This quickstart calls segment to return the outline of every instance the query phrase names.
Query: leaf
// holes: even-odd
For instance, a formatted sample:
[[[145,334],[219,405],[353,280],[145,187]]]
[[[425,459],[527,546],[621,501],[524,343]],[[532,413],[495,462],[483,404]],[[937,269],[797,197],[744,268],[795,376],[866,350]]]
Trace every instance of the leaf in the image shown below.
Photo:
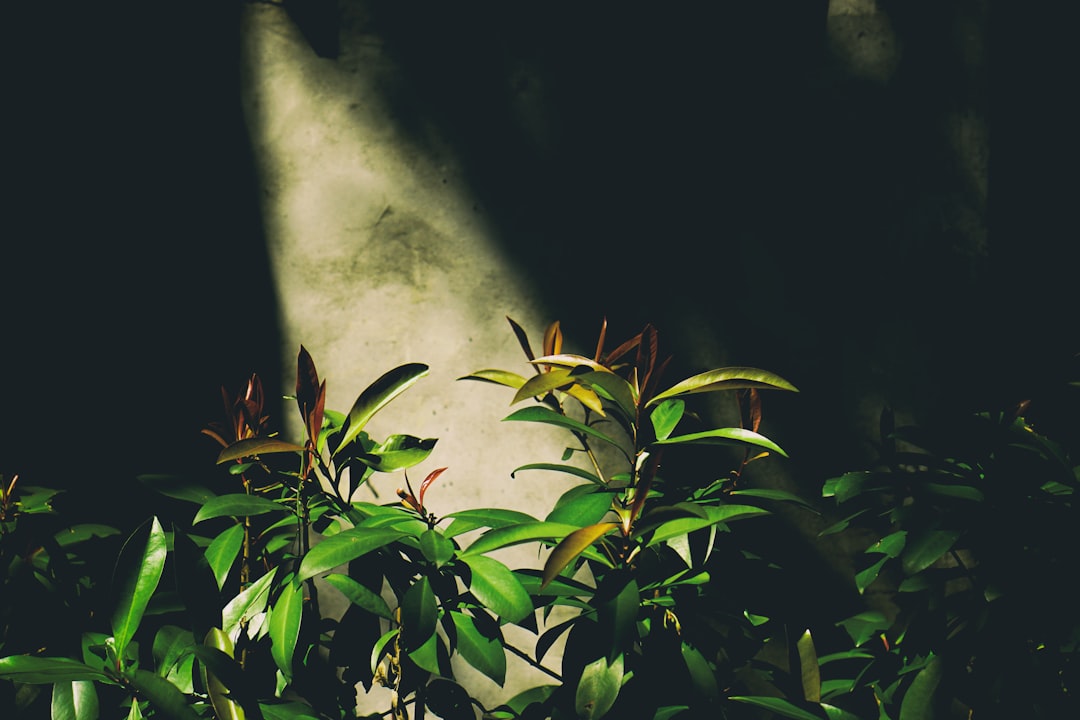
[[[136,476],[138,480],[155,491],[167,497],[198,504],[203,504],[216,494],[200,484],[182,477],[162,474],[143,474]]]
[[[685,402],[680,399],[669,399],[660,403],[654,408],[649,417],[653,427],[656,439],[661,440],[668,438],[683,416],[685,408]]]
[[[533,613],[534,609],[531,598],[515,575],[500,561],[481,555],[460,558],[470,569],[469,589],[482,605],[507,622],[518,623]]]
[[[495,508],[482,508],[457,511],[444,515],[443,519],[452,519],[451,525],[444,531],[444,536],[448,538],[482,527],[497,528],[520,524],[538,522],[537,518],[524,512]]]
[[[377,447],[365,453],[362,457],[363,462],[382,472],[391,472],[412,467],[428,458],[437,442],[435,438],[421,439],[410,435],[396,434],[388,437],[386,441]]]
[[[704,506],[707,518],[687,517],[675,519],[664,523],[657,527],[644,547],[650,547],[660,542],[720,523],[729,522],[739,519],[770,514],[768,510],[754,506],[730,504],[717,506]]]
[[[131,684],[145,697],[149,700],[152,706],[166,718],[170,720],[201,720],[200,716],[190,704],[187,696],[182,693],[172,684],[151,672],[138,668],[131,679]]]
[[[556,368],[549,371],[541,373],[530,378],[517,390],[510,403],[512,405],[533,397],[541,397],[552,391],[560,388],[567,389],[577,381],[571,377],[571,369],[563,368]]]
[[[222,464],[231,461],[267,454],[290,452],[303,452],[305,447],[274,438],[264,437],[257,437],[240,440],[222,449],[218,456],[216,464]]]
[[[436,530],[428,529],[419,537],[419,546],[426,559],[439,568],[445,565],[454,557],[456,550],[453,543]]]
[[[602,537],[619,528],[619,523],[603,522],[575,530],[565,537],[548,556],[543,569],[541,590],[557,576],[576,558],[587,548]]]
[[[729,700],[752,705],[763,708],[783,717],[795,720],[822,720],[821,716],[805,710],[783,698],[766,696],[729,696]]]
[[[579,383],[590,386],[599,394],[610,399],[619,409],[626,418],[632,421],[636,420],[636,407],[633,388],[628,381],[606,369],[601,371],[584,371],[580,366],[571,373]]]
[[[483,369],[474,372],[468,375],[457,378],[459,380],[473,380],[482,381],[509,387],[514,389],[519,388],[526,382],[525,378],[519,374],[507,371],[494,369]]]
[[[438,612],[437,600],[427,577],[422,577],[404,592],[401,602],[401,630],[405,648],[410,652],[418,650],[435,635]]]
[[[658,708],[653,717],[652,720],[668,720],[679,715],[682,711],[690,709],[688,705],[673,705]]]
[[[520,409],[503,419],[503,421],[520,421],[544,423],[553,425],[584,434],[610,444],[621,450],[621,446],[617,441],[585,424],[570,418],[545,406],[540,405]]]
[[[866,553],[878,553],[886,555],[889,559],[898,557],[905,547],[908,533],[904,530],[900,530],[892,533],[880,539],[864,551]]]
[[[883,557],[867,568],[857,573],[854,578],[857,589],[860,594],[864,594],[867,589],[876,579],[879,575],[881,570],[890,557]]]
[[[234,493],[215,497],[201,507],[197,512],[192,522],[193,526],[206,520],[222,517],[240,517],[255,516],[273,512],[291,512],[288,507],[263,497],[241,493]]]
[[[953,547],[961,533],[957,531],[928,531],[915,537],[911,538],[901,559],[904,572],[908,575],[914,575],[929,567]]]
[[[602,717],[610,710],[618,696],[623,680],[623,655],[619,654],[610,665],[605,656],[585,665],[575,695],[575,709],[580,720],[595,720]]]
[[[116,607],[112,616],[112,629],[117,657],[123,657],[126,648],[142,620],[148,603],[159,583],[167,555],[166,537],[158,519],[155,515],[151,520],[145,544],[137,543],[136,538],[141,532],[132,535],[121,550],[117,564],[118,576],[121,583]]]
[[[255,581],[226,604],[222,611],[222,629],[226,635],[233,636],[234,632],[238,626],[264,612],[269,598],[270,586],[278,569],[275,567]]]
[[[241,550],[244,536],[244,527],[238,524],[230,526],[216,537],[205,550],[205,555],[207,562],[213,573],[219,590],[222,589],[229,573]]]
[[[787,458],[786,452],[770,439],[753,431],[742,428],[717,428],[711,430],[658,440],[650,444],[650,446],[683,444],[710,445],[727,445],[759,447]]]
[[[926,720],[933,718],[934,696],[943,674],[942,660],[935,655],[930,661],[915,677],[911,685],[905,693],[901,702],[899,720]]]
[[[881,633],[889,627],[890,623],[880,611],[865,611],[838,622],[837,626],[842,626],[847,632],[856,646],[861,646],[871,638]]]
[[[463,552],[459,553],[459,557],[481,555],[501,548],[532,541],[560,539],[579,529],[575,526],[563,523],[533,521],[531,522],[491,529],[480,536],[467,548]]]
[[[429,369],[427,365],[419,363],[407,363],[385,373],[361,393],[349,411],[347,428],[334,455],[355,440],[371,418],[391,401],[420,379],[428,374]]]
[[[723,390],[742,389],[774,389],[798,392],[797,388],[788,381],[773,373],[755,368],[743,367],[729,367],[711,370],[686,379],[668,389],[653,396],[645,407],[651,407],[666,399],[683,395]]]
[[[814,506],[796,494],[786,491],[775,489],[761,488],[746,489],[734,490],[728,495],[738,497],[749,497],[776,501],[781,502],[790,502],[819,515],[821,514]]]
[[[292,676],[293,658],[302,620],[304,595],[302,584],[295,582],[285,582],[282,587],[280,594],[271,609],[269,621],[269,634],[271,642],[271,653],[275,663],[287,681],[291,682]]]
[[[375,615],[387,619],[393,619],[393,615],[389,607],[384,599],[351,577],[335,573],[331,573],[323,578],[327,583],[335,588],[345,596],[350,602]]]
[[[473,618],[462,612],[452,611],[450,615],[457,633],[456,649],[463,659],[476,669],[502,687],[505,683],[506,669],[506,652],[499,637],[490,637],[479,630]]]
[[[54,684],[51,703],[51,720],[98,720],[99,714],[99,702],[94,683],[88,680],[59,681]]]
[[[402,531],[392,528],[373,528],[358,526],[329,537],[314,545],[302,559],[298,573],[297,581],[303,581],[316,575],[347,563],[367,553],[383,547],[405,536]]]
[[[201,663],[204,683],[214,713],[219,720],[245,720],[246,714],[240,703],[231,696],[237,692],[240,680],[238,676],[241,672],[239,665],[233,662],[234,646],[228,635],[221,629],[215,627],[209,629],[203,640],[204,648],[196,647],[195,651]]]
[[[98,670],[76,660],[60,657],[54,658],[24,655],[14,655],[0,658],[0,679],[29,684],[50,684],[58,682],[91,681],[111,682],[110,678]]]
[[[693,645],[683,642],[681,646],[681,652],[693,686],[698,693],[711,700],[717,699],[719,695],[715,674],[702,653]]]
[[[544,520],[548,522],[558,522],[582,527],[600,522],[607,514],[612,507],[613,491],[599,490],[594,485],[579,485],[568,490],[559,497],[552,510]]]
[[[633,576],[627,573],[617,572],[607,574],[602,578],[592,602],[597,610],[597,620],[604,646],[608,648],[608,659],[613,660],[616,655],[630,649],[637,636],[637,623],[641,598],[638,585]]]
[[[113,527],[100,524],[82,523],[58,531],[54,536],[59,547],[68,547],[93,538],[103,538],[119,534],[119,530]]]
[[[816,651],[810,631],[806,629],[796,644],[801,674],[801,681],[804,697],[807,701],[819,703],[821,699],[821,683],[820,670]]]
[[[517,468],[511,472],[511,477],[515,477],[520,472],[524,470],[547,470],[567,473],[581,478],[598,485],[604,485],[603,481],[591,471],[575,466],[565,464],[545,463],[531,463]]]

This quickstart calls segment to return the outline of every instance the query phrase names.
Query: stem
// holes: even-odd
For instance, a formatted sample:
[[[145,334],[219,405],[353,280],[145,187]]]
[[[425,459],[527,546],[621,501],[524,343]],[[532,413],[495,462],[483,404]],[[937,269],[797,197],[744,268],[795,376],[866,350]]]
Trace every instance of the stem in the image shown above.
[[[520,658],[536,669],[546,674],[556,680],[562,682],[563,678],[558,674],[544,666],[524,652],[509,644],[503,644],[504,649]]]

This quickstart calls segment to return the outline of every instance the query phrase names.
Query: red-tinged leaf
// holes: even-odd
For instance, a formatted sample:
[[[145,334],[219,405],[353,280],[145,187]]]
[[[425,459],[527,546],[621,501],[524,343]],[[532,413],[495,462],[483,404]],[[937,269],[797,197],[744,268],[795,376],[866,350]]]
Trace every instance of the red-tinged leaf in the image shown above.
[[[509,322],[516,337],[520,345],[528,360],[532,361],[535,357],[528,340],[527,335],[523,328],[508,316],[506,318]]]
[[[638,334],[624,342],[609,353],[607,355],[604,360],[604,364],[608,367],[612,367],[616,362],[632,351],[636,350],[641,341],[642,336],[639,332]]]
[[[348,414],[348,425],[337,451],[349,445],[362,431],[370,419],[387,404],[428,373],[429,366],[419,363],[407,363],[385,373],[361,393]]]
[[[610,533],[619,527],[619,523],[602,522],[576,530],[568,535],[552,550],[545,563],[542,575],[541,590],[556,577],[576,558],[596,541]]]
[[[306,420],[315,405],[320,386],[318,374],[312,358],[308,350],[301,344],[298,354],[295,391],[297,403],[302,416]]]
[[[594,358],[595,362],[600,362],[603,356],[603,347],[606,341],[606,334],[608,322],[606,316],[602,320],[601,328],[598,337]]]
[[[561,352],[562,344],[562,334],[559,321],[554,321],[546,329],[543,341],[543,350],[545,355],[554,355]]]
[[[648,401],[647,406],[651,406],[667,398],[698,393],[747,388],[784,390],[798,392],[797,388],[785,379],[771,372],[751,367],[727,367],[712,370],[690,377],[657,394]]]
[[[428,474],[426,478],[421,483],[418,496],[419,503],[422,509],[424,503],[425,493],[429,486],[448,468],[443,467],[435,470]]]
[[[750,429],[755,432],[759,431],[762,418],[762,413],[760,393],[756,388],[750,388],[748,392],[749,406],[748,410],[750,425]]]
[[[257,437],[238,441],[223,449],[218,456],[216,463],[221,464],[231,461],[266,454],[288,452],[302,452],[306,449],[302,446],[272,438]]]

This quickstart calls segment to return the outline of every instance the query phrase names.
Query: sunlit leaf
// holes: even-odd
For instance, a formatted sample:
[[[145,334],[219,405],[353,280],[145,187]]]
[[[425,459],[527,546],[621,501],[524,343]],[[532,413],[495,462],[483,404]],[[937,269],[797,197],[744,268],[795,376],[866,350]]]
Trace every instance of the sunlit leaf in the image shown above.
[[[192,525],[211,519],[222,517],[239,517],[254,516],[274,512],[290,512],[290,508],[261,496],[235,493],[215,497],[200,508],[192,521]]]
[[[148,603],[158,586],[167,555],[166,537],[158,519],[155,515],[151,520],[145,542],[142,542],[142,532],[138,531],[129,538],[122,549],[117,564],[117,577],[120,583],[118,598],[111,623],[117,655],[121,657],[141,622]]]
[[[473,618],[465,613],[455,611],[450,613],[457,633],[456,651],[473,667],[502,687],[505,681],[506,673],[506,652],[500,638],[487,636],[478,629]]]
[[[50,684],[58,682],[93,681],[110,682],[109,677],[100,671],[81,662],[63,657],[54,658],[24,655],[14,655],[0,658],[0,679],[29,684]]]
[[[878,553],[883,554],[890,558],[894,558],[898,557],[905,547],[908,533],[903,530],[899,530],[883,537],[866,549],[864,553]]]
[[[470,569],[469,589],[480,603],[507,622],[518,623],[533,612],[534,608],[530,597],[516,576],[502,562],[479,554],[461,558]]]
[[[495,369],[482,369],[465,376],[459,377],[458,380],[474,380],[487,382],[504,386],[516,389],[521,387],[527,381],[524,377],[516,373]]]
[[[207,562],[215,577],[219,591],[223,587],[229,573],[241,550],[244,536],[244,529],[243,525],[235,524],[230,526],[216,537],[205,550],[205,555]]]
[[[530,378],[517,390],[510,403],[512,405],[530,398],[543,396],[556,389],[567,388],[575,382],[570,375],[570,370],[566,368],[556,368]]]
[[[559,497],[550,513],[546,516],[545,521],[563,523],[582,527],[600,522],[612,507],[613,492],[599,489],[592,485],[579,485],[568,490]]]
[[[579,529],[575,526],[563,523],[535,521],[527,523],[506,526],[489,530],[476,539],[469,547],[458,555],[462,557],[483,554],[508,546],[534,541],[560,539]]]
[[[590,545],[619,527],[619,523],[603,522],[575,530],[562,539],[548,556],[543,569],[541,590],[557,576]]]
[[[797,388],[785,379],[773,373],[755,368],[745,367],[729,367],[711,370],[686,379],[664,391],[657,394],[648,401],[647,407],[653,406],[666,399],[683,395],[724,390],[745,389],[772,389],[798,392]]]
[[[804,698],[810,702],[821,702],[821,683],[820,670],[816,651],[810,630],[806,629],[796,644],[801,674],[801,681]]]
[[[303,452],[305,447],[270,437],[257,437],[237,441],[222,449],[217,458],[217,464],[222,464],[227,462],[260,455],[267,454],[290,452]]]
[[[271,641],[271,654],[277,666],[287,681],[291,681],[294,654],[301,624],[304,596],[302,583],[286,582],[271,609],[269,621],[269,633]]]
[[[583,371],[584,367],[579,367],[572,370],[572,375],[579,383],[592,387],[598,394],[611,400],[619,409],[625,418],[635,421],[636,413],[636,408],[633,388],[627,380],[607,370],[599,371]]]
[[[429,369],[427,365],[419,363],[407,363],[385,373],[361,393],[349,411],[347,428],[335,454],[355,440],[371,418],[391,401],[420,379],[428,374]]]
[[[444,531],[444,536],[449,538],[481,527],[496,528],[526,523],[536,523],[538,519],[524,512],[497,508],[481,508],[452,512],[444,515],[442,519],[452,519],[451,525]]]
[[[857,590],[860,594],[864,594],[865,592],[876,579],[879,575],[881,570],[890,557],[883,557],[870,566],[856,574],[854,578]]]
[[[717,428],[711,430],[673,437],[655,441],[650,445],[674,445],[678,444],[715,445],[727,445],[759,447],[787,458],[786,452],[770,439],[753,431],[742,428]]]
[[[610,444],[622,450],[621,445],[615,440],[590,426],[565,416],[545,406],[538,405],[519,409],[502,420],[507,421],[520,421],[544,423],[553,425],[584,434]]]
[[[552,463],[531,463],[517,468],[511,472],[511,477],[515,477],[520,472],[526,470],[546,470],[567,473],[587,480],[598,485],[604,485],[603,481],[591,471],[572,465]]]
[[[687,642],[682,642],[681,647],[681,653],[694,688],[698,693],[711,700],[715,700],[719,694],[715,673],[700,650]]]
[[[680,399],[671,399],[659,403],[650,414],[649,418],[652,424],[656,439],[661,440],[668,438],[683,416],[685,408],[685,402]]]
[[[660,542],[717,524],[752,517],[771,514],[767,510],[755,506],[730,504],[732,505],[708,506],[704,507],[707,517],[703,518],[693,516],[675,519],[664,523],[654,530],[645,547],[650,547]]]
[[[454,557],[456,550],[452,542],[437,530],[428,529],[419,537],[419,546],[426,559],[439,568],[446,564]]]
[[[620,654],[609,664],[606,657],[602,657],[586,665],[582,672],[575,695],[575,709],[579,720],[595,720],[602,717],[610,710],[618,696],[622,683],[624,671],[623,655]]]
[[[871,638],[877,636],[889,627],[890,623],[880,611],[870,611],[863,612],[835,623],[843,627],[847,632],[856,646],[861,646]]]
[[[388,437],[386,441],[363,455],[362,460],[377,470],[383,472],[391,472],[412,467],[427,459],[438,441],[434,438],[423,439],[409,435],[397,434]]]
[[[302,581],[326,571],[345,564],[367,553],[383,547],[405,536],[402,531],[394,528],[374,528],[358,526],[329,537],[314,545],[302,559],[298,573],[298,581]]]
[[[234,630],[243,623],[264,612],[268,602],[271,583],[275,576],[277,571],[275,567],[255,581],[226,604],[222,611],[222,628],[226,635],[232,636]]]
[[[143,669],[137,669],[129,681],[134,688],[144,697],[148,699],[158,713],[170,720],[200,720],[200,716],[191,705],[189,698],[171,683],[155,674]]]
[[[439,675],[443,673],[439,663],[441,640],[438,634],[433,633],[418,647],[411,650],[407,650],[407,654],[410,660],[420,668],[434,675]]]
[[[98,696],[93,682],[87,680],[60,681],[54,684],[51,702],[51,720],[98,720],[99,714],[99,705]]]
[[[594,360],[583,356],[572,354],[564,354],[559,353],[546,355],[534,359],[530,362],[535,365],[546,365],[561,368],[575,368],[583,366],[587,367],[594,371],[612,374],[612,371]]]

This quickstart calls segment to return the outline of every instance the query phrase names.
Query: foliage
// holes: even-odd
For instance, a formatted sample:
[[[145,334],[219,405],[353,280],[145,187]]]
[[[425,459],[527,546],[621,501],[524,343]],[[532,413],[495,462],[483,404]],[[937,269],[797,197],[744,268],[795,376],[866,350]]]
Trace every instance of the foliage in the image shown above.
[[[979,416],[969,432],[938,438],[884,423],[881,463],[825,482],[824,497],[836,503],[843,519],[823,534],[859,527],[876,535],[854,580],[858,592],[893,599],[825,628],[800,626],[800,618],[768,617],[740,578],[784,569],[741,543],[740,529],[766,522],[780,506],[792,512],[817,512],[804,498],[755,482],[752,469],[787,460],[782,448],[762,433],[764,391],[798,392],[786,379],[753,367],[720,367],[670,383],[657,331],[650,326],[608,351],[604,324],[591,357],[565,352],[559,323],[547,327],[538,356],[523,328],[509,320],[530,370],[479,369],[460,378],[510,390],[515,408],[505,421],[553,425],[571,441],[560,459],[519,466],[514,476],[541,470],[562,473],[574,483],[542,517],[490,506],[436,515],[437,483],[447,468],[428,470],[414,487],[408,472],[430,461],[438,440],[399,433],[377,440],[365,430],[372,417],[428,374],[427,366],[414,362],[387,371],[361,392],[347,413],[326,408],[326,385],[305,347],[298,353],[294,400],[304,433],[296,443],[282,438],[266,414],[262,382],[253,375],[236,397],[223,389],[224,420],[203,430],[216,444],[225,493],[186,478],[147,476],[141,480],[183,509],[174,519],[155,513],[125,538],[108,526],[51,527],[37,521],[56,517],[52,491],[0,482],[0,557],[4,566],[0,681],[19,717],[47,707],[53,718],[336,719],[357,716],[357,693],[386,692],[387,710],[371,717],[464,719],[669,718],[921,718],[1006,705],[1032,717],[1061,717],[1075,684],[1078,625],[1064,604],[1074,546],[1076,472],[1064,450],[1040,435],[1018,414]],[[503,688],[509,655],[525,660],[547,679],[535,687],[516,688],[496,707],[484,707],[462,679],[462,663]],[[718,394],[733,401],[737,427],[713,427],[697,404]],[[538,567],[510,568],[500,551],[529,543],[542,551]],[[394,500],[381,502],[370,481],[379,473],[403,477]],[[57,611],[69,620],[52,632],[25,621]],[[324,612],[327,594],[347,602],[343,614]],[[1031,683],[1031,694],[1010,689],[1014,676]],[[535,637],[532,648],[516,648],[509,637]],[[43,603],[44,612],[33,612],[21,598]],[[1063,635],[1061,617],[1074,621]]]

